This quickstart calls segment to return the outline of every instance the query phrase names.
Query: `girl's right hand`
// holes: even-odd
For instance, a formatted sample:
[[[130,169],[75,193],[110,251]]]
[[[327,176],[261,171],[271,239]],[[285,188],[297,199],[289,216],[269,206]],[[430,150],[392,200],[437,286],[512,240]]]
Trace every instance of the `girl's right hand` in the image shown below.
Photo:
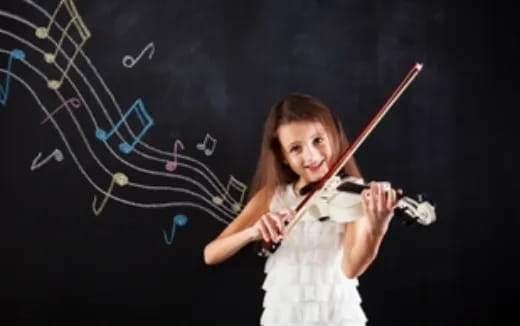
[[[291,219],[295,213],[288,209],[287,209],[276,212],[269,212],[261,216],[259,220],[251,227],[252,236],[253,240],[258,240],[262,239],[266,242],[277,242],[281,240],[285,234],[285,223]]]

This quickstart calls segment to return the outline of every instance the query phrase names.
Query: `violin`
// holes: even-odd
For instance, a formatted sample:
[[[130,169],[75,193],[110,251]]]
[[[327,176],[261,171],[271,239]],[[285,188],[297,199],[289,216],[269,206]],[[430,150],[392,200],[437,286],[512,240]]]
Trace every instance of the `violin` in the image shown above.
[[[339,223],[345,223],[353,221],[363,216],[362,199],[360,194],[364,190],[370,188],[370,184],[363,183],[359,178],[347,177],[343,174],[335,177],[324,187],[323,187],[313,203],[307,209],[306,215],[323,222],[330,220]],[[415,223],[423,225],[429,225],[436,221],[435,203],[427,198],[425,194],[418,194],[413,198],[398,192],[396,204],[393,213],[393,218],[397,218],[401,220],[403,224],[408,225]],[[271,243],[263,248],[257,253],[261,256],[265,257],[273,253],[282,242]],[[312,183],[307,185],[300,190],[300,195],[304,195],[308,193],[314,185]],[[387,192],[391,190],[389,185],[382,190]],[[289,222],[285,222],[287,227]]]
[[[313,204],[308,209],[307,213],[321,221],[325,221],[330,219],[337,222],[350,222],[362,216],[363,214],[360,194],[365,189],[369,189],[370,185],[362,182],[350,177],[344,178],[340,176],[336,176],[322,191]],[[393,211],[394,217],[402,219],[404,224],[409,225],[415,222],[424,225],[428,225],[432,223],[436,220],[435,207],[435,203],[429,200],[425,194],[417,194],[415,199],[398,192],[396,206]],[[307,185],[300,190],[300,194],[304,195],[309,192],[312,185]],[[389,185],[382,190],[387,192],[391,190]]]
[[[363,215],[360,193],[370,186],[361,182],[355,182],[350,178],[345,178],[342,174],[343,168],[351,157],[404,91],[411,83],[422,69],[423,63],[416,63],[410,70],[388,99],[352,143],[339,157],[326,174],[321,179],[302,188],[300,192],[305,196],[296,208],[294,217],[289,221],[284,223],[286,236],[303,217],[308,214],[322,221],[330,219],[340,222],[348,222],[356,219]],[[397,203],[393,215],[405,218],[407,225],[416,222],[423,225],[428,225],[436,221],[435,204],[420,194],[415,199],[398,193]],[[262,241],[258,254],[265,257],[273,253],[280,246],[281,241],[275,243]]]

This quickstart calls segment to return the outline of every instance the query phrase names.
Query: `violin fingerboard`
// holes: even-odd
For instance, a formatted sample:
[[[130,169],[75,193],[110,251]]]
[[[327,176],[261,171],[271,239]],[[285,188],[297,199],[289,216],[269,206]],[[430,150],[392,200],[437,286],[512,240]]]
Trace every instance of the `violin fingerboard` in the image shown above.
[[[352,182],[344,182],[338,186],[337,189],[337,190],[345,192],[357,193],[358,194],[362,192],[365,189],[370,188],[366,185],[363,185]]]

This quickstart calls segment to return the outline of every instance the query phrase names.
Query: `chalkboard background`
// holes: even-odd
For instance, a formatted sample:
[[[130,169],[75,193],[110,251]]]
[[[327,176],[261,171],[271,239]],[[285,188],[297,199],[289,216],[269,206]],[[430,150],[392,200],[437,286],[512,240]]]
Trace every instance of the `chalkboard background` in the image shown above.
[[[220,205],[213,201],[233,179],[232,185],[249,184],[257,160],[263,121],[272,102],[291,92],[307,92],[322,99],[337,113],[351,139],[358,133],[416,61],[425,63],[421,73],[355,155],[366,180],[389,180],[411,194],[426,192],[437,204],[438,221],[434,225],[405,227],[394,220],[376,261],[360,279],[360,290],[370,325],[491,325],[507,317],[513,301],[503,299],[504,293],[516,294],[519,289],[511,268],[519,211],[512,203],[518,187],[513,180],[514,141],[512,112],[517,106],[512,97],[516,68],[513,64],[518,44],[510,9],[472,2],[422,1],[74,1],[79,16],[60,45],[53,65],[45,62],[44,54],[56,51],[62,31],[72,17],[62,5],[51,26],[49,22],[60,1],[25,1],[1,1],[0,15],[0,105],[2,214],[1,231],[3,285],[0,296],[6,311],[1,317],[16,323],[94,325],[168,323],[175,325],[258,325],[262,300],[263,261],[249,246],[221,266],[205,266],[202,257],[203,247],[233,219],[232,204],[240,203],[240,190],[234,186]],[[109,132],[126,112],[131,112],[121,127],[104,142],[96,137],[96,127]],[[58,80],[69,62],[74,62],[58,90],[48,88],[47,79]],[[216,142],[212,153],[197,148],[208,133]],[[129,109],[139,102],[154,123],[145,130],[146,118]],[[130,183],[120,187],[113,177],[116,172],[124,173]],[[164,164],[173,158],[176,147],[177,169],[168,172]],[[36,30],[49,24],[49,38],[36,37]],[[120,142],[137,143],[128,154],[119,150]],[[9,59],[12,49],[23,50],[24,60]],[[73,61],[68,60],[84,37],[85,41]],[[68,108],[54,111],[68,99]]]

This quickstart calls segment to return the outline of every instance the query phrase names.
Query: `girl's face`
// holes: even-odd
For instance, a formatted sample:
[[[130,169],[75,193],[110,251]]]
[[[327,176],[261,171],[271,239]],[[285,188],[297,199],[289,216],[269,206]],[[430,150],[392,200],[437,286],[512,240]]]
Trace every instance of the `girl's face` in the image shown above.
[[[281,125],[278,129],[278,137],[281,145],[284,158],[284,163],[289,165],[294,172],[300,177],[295,187],[299,189],[310,182],[317,181],[327,173],[331,163],[332,151],[331,139],[323,126],[320,122],[302,121],[297,122],[293,122]]]

